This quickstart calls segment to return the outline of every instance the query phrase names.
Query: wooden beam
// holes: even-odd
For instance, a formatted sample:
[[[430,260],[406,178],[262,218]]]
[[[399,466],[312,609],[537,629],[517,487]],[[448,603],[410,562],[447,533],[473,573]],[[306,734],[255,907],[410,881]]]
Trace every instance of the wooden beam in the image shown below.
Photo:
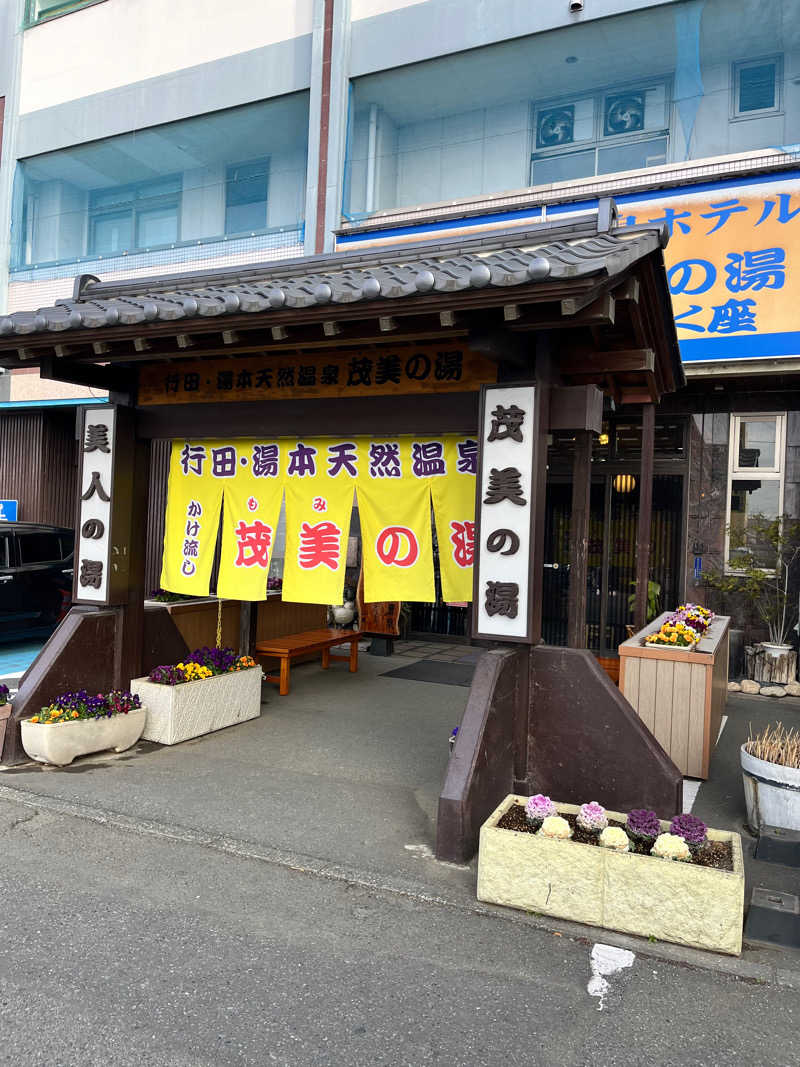
[[[287,339],[289,335],[289,331],[285,326],[279,325],[271,326],[271,335],[274,341],[283,341]]]
[[[152,351],[152,344],[146,337],[136,337],[134,340],[134,347],[135,351],[140,353]]]
[[[616,305],[614,294],[610,292],[605,292],[597,299],[587,304],[582,303],[580,298],[568,297],[561,300],[561,307],[562,315],[574,320],[570,325],[574,325],[576,320],[583,324],[594,324],[613,325],[615,321]],[[579,321],[573,318],[580,313]]]
[[[559,371],[564,374],[598,374],[632,372],[653,373],[655,364],[655,354],[651,348],[641,349],[603,351],[597,352],[586,349],[568,351],[561,354],[558,360]]]
[[[176,335],[176,342],[179,349],[184,350],[194,347],[196,343],[195,339],[190,334],[183,333]]]
[[[391,316],[381,316],[378,320],[379,330],[383,333],[396,331],[398,327],[398,324],[395,318]]]
[[[637,632],[646,625],[649,573],[651,520],[652,512],[652,498],[654,463],[655,405],[650,403],[644,406],[642,413],[642,434],[639,497],[639,510],[636,557],[636,576],[634,625]]]
[[[223,342],[226,346],[233,345],[238,345],[240,341],[240,334],[235,330],[224,330],[222,333],[222,338]]]
[[[112,392],[129,393],[134,389],[135,383],[134,373],[121,367],[90,364],[80,364],[48,355],[41,358],[40,375],[43,379],[62,382],[100,389]]]
[[[503,306],[503,317],[506,322],[510,322],[518,320],[522,317],[522,312],[520,306],[517,304],[507,304]]]
[[[323,322],[323,332],[326,337],[334,337],[342,333],[342,329],[338,322],[331,320],[327,320]]]
[[[575,436],[575,451],[573,463],[572,490],[572,509],[570,523],[570,560],[567,641],[569,648],[586,648],[586,621],[589,531],[591,480],[591,465],[593,434],[588,430],[579,430]]]
[[[453,327],[457,325],[458,317],[454,311],[442,311],[439,315],[440,325],[443,327]]]
[[[468,335],[467,342],[469,348],[484,355],[496,363],[506,363],[531,369],[534,361],[533,339],[513,334],[501,328],[491,329],[471,330]]]
[[[97,341],[92,343],[92,351],[95,356],[102,356],[110,354],[112,350],[111,344],[105,341]]]
[[[551,390],[550,415],[550,430],[585,430],[600,433],[602,426],[603,393],[596,385],[577,385],[575,386],[553,386]]]

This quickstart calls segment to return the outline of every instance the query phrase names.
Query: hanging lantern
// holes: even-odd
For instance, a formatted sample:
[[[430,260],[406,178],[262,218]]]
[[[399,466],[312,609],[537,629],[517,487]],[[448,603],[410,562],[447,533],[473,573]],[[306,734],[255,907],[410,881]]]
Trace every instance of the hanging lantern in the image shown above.
[[[606,432],[601,432],[598,437],[598,443],[600,446],[604,446],[608,445],[609,441],[609,434]]]
[[[634,476],[629,474],[619,474],[614,478],[613,487],[618,493],[628,493],[632,491],[636,488],[636,481]]]

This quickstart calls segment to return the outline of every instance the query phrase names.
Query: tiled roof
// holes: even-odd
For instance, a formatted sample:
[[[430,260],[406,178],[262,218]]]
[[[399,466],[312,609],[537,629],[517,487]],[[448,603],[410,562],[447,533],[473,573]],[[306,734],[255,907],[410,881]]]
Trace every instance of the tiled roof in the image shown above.
[[[60,300],[53,306],[0,317],[0,339],[39,334],[58,334],[66,331],[165,322],[174,322],[283,310],[366,303],[388,307],[393,300],[437,292],[444,294],[476,289],[507,288],[534,283],[557,283],[614,277],[665,243],[662,230],[626,228],[597,233],[596,224],[589,228],[572,224],[556,229],[552,225],[453,243],[384,250],[380,253],[350,253],[268,265],[114,283],[83,277],[75,282],[78,299]]]

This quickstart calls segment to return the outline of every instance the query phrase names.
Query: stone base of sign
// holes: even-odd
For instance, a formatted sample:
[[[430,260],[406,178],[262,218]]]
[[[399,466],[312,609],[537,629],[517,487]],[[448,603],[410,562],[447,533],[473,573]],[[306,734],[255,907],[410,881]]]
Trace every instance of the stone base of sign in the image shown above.
[[[262,669],[257,667],[172,686],[153,683],[146,678],[133,679],[130,685],[131,691],[138,693],[148,712],[143,739],[167,745],[175,744],[260,716]]]
[[[25,719],[21,725],[21,736],[24,749],[28,756],[35,761],[56,766],[67,766],[78,756],[112,749],[117,752],[121,752],[133,746],[141,737],[147,717],[147,709],[143,707],[129,712],[108,717],[52,724],[35,723]]]
[[[734,955],[741,953],[744,897],[744,869],[739,834],[709,829],[710,840],[731,842],[734,870],[730,872],[630,853],[616,853],[605,848],[569,841],[552,841],[533,834],[497,828],[501,818],[513,804],[525,804],[527,797],[508,795],[483,825],[480,832],[477,896],[480,900],[633,934]],[[557,804],[560,813],[577,813],[577,805]],[[610,818],[624,823],[626,814],[608,811]]]

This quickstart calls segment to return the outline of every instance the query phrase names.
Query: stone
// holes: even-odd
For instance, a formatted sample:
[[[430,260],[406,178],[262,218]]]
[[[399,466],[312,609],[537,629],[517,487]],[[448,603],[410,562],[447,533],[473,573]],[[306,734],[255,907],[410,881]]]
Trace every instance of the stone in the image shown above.
[[[260,716],[262,671],[259,666],[171,686],[151,682],[145,677],[134,679],[130,682],[131,691],[139,694],[143,704],[147,704],[147,718],[142,737],[160,744],[171,745]]]
[[[777,698],[786,697],[786,690],[783,686],[775,685],[770,686],[765,686],[760,688],[760,695],[768,696]]]
[[[744,899],[744,872],[740,837],[737,833],[708,829],[708,839],[731,842],[734,869],[730,872],[630,853],[621,853],[573,841],[553,841],[531,834],[498,829],[497,824],[513,803],[525,803],[526,798],[509,795],[482,826],[480,833],[477,894],[480,900],[676,943],[736,955],[741,952]],[[557,803],[559,814],[577,814],[577,806]],[[625,824],[626,814],[608,811],[608,818]]]
[[[741,683],[741,692],[749,694],[757,694],[760,692],[761,688],[760,684],[750,679],[744,679]]]
[[[112,749],[117,752],[122,752],[136,744],[142,734],[146,722],[147,710],[144,706],[125,713],[99,719],[88,719],[51,724],[35,723],[28,719],[21,722],[21,740],[27,755],[35,761],[60,767],[67,766],[78,756]]]
[[[785,687],[787,696],[800,697],[800,682],[795,681],[788,683]]]
[[[728,682],[728,692],[738,692],[742,691],[742,686],[739,682],[733,681]]]

